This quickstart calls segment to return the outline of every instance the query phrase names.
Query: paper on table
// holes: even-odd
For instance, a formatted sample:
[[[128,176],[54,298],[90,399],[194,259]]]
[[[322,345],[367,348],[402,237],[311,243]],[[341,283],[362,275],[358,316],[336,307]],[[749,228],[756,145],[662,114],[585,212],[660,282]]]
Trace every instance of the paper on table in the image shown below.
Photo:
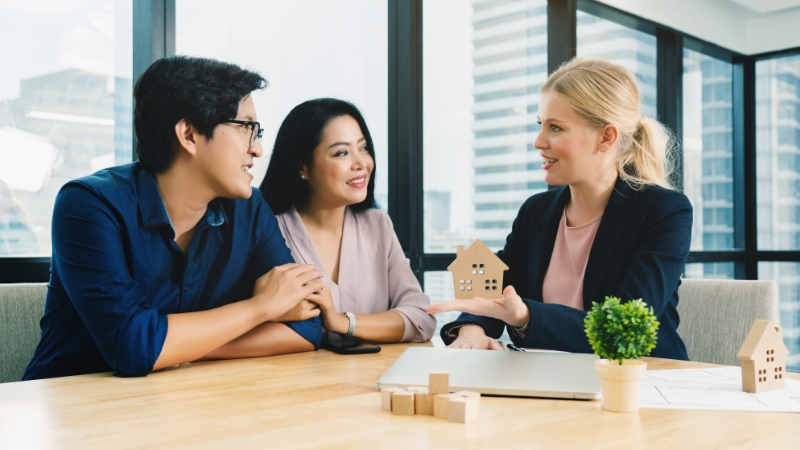
[[[664,370],[647,371],[643,380],[640,401],[640,408],[691,409],[790,412],[800,412],[800,380],[786,379],[784,389],[757,394],[753,394],[742,391],[741,378],[741,367],[724,367],[710,369]]]

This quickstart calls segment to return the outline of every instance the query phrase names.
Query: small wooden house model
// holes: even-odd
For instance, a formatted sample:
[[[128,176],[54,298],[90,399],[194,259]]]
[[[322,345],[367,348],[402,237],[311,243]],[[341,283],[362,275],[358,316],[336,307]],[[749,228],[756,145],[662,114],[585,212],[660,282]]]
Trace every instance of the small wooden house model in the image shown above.
[[[742,388],[744,392],[757,393],[784,388],[785,384],[784,378],[786,363],[786,357],[789,352],[783,341],[782,328],[775,326],[768,320],[756,320],[739,351],[737,355],[741,362],[742,376]]]
[[[503,274],[508,268],[490,249],[479,240],[475,240],[466,250],[463,246],[458,246],[456,259],[446,268],[453,273],[454,290],[456,299],[467,299],[476,297],[489,298],[502,297],[503,281]]]

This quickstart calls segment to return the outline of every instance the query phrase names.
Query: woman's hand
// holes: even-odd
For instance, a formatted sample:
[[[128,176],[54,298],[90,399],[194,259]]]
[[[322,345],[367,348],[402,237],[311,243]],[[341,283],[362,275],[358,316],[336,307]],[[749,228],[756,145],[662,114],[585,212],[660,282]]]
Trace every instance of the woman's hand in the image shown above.
[[[305,299],[302,300],[294,307],[281,316],[271,322],[278,322],[301,321],[319,316],[321,312],[320,308],[314,303]]]
[[[512,286],[507,286],[503,292],[503,296],[499,298],[489,299],[480,298],[466,299],[458,299],[430,305],[426,311],[429,314],[435,314],[447,311],[461,311],[476,315],[495,318],[516,327],[521,327],[528,323],[530,316],[529,308],[525,304]],[[461,333],[458,334],[460,339]]]
[[[458,328],[458,336],[456,340],[446,347],[450,348],[473,349],[503,350],[503,349],[499,342],[485,335],[484,329],[476,325],[466,325]]]
[[[253,298],[248,300],[254,304],[259,312],[264,314],[263,321],[274,321],[298,305],[304,297],[324,287],[323,274],[312,265],[290,263],[272,268],[269,272],[257,279],[253,291]]]
[[[307,295],[304,299],[317,305],[321,311],[322,323],[323,327],[327,330],[335,333],[344,334],[348,331],[349,325],[349,319],[344,314],[340,313],[335,309],[332,298],[330,288],[323,287],[320,291]]]

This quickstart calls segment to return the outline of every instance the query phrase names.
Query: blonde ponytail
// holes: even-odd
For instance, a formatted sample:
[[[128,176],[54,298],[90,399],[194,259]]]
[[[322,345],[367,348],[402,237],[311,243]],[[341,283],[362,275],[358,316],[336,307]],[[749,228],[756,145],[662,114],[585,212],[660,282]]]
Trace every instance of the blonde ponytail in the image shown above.
[[[582,58],[573,58],[554,71],[540,91],[552,91],[568,102],[576,113],[591,126],[599,129],[613,123],[620,131],[619,149],[616,160],[616,166],[619,177],[637,191],[648,185],[657,185],[665,188],[672,189],[669,179],[673,166],[671,158],[674,140],[670,131],[658,121],[643,116],[638,109],[640,96],[637,82],[633,74],[622,66],[602,59]]]

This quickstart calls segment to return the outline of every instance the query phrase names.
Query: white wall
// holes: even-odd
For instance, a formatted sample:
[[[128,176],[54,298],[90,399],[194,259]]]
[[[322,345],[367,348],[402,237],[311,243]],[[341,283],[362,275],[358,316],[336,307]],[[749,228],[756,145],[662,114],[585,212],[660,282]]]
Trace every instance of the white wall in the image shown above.
[[[619,9],[681,31],[701,39],[744,54],[752,54],[791,48],[800,46],[800,7],[764,14],[759,13],[728,0],[598,0]]]

